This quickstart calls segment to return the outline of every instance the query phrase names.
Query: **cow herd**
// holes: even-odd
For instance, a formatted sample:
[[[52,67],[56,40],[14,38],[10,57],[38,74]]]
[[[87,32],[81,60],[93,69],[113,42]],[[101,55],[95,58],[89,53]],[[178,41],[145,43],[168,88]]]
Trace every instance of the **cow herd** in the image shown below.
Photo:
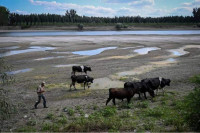
[[[143,93],[145,98],[146,99],[147,99],[146,94],[147,91],[149,93],[151,97],[155,97],[154,90],[156,90],[156,94],[158,93],[158,89],[162,89],[163,91],[163,96],[164,94],[164,87],[166,86],[170,86],[171,79],[167,79],[160,77],[156,77],[158,78],[150,78],[144,79],[139,82],[128,82],[124,83],[124,88],[110,88],[109,91],[109,97],[106,102],[106,106],[108,104],[110,100],[112,100],[114,105],[115,105],[115,99],[120,99],[122,100],[126,98],[127,99],[127,103],[129,103],[131,99],[135,94],[139,94],[139,98],[141,98],[140,94]]]
[[[171,79],[167,79],[160,77],[156,77],[158,78],[148,78],[144,79],[139,82],[125,82],[123,88],[110,88],[109,91],[109,97],[106,102],[106,106],[108,104],[110,100],[112,100],[114,105],[115,105],[115,99],[119,99],[124,100],[122,99],[127,99],[127,103],[129,103],[132,97],[136,94],[140,95],[139,96],[139,99],[141,99],[141,94],[144,94],[145,99],[147,99],[146,94],[147,91],[149,93],[151,97],[154,97],[155,95],[154,91],[156,90],[156,96],[158,92],[158,89],[162,89],[164,96],[164,87],[166,86],[170,86]],[[93,70],[89,67],[85,66],[73,66],[72,69],[72,73],[71,78],[72,82],[70,85],[70,91],[71,89],[72,84],[76,90],[75,83],[83,83],[84,85],[84,90],[85,88],[86,83],[89,89],[89,83],[93,83],[94,78],[91,77],[87,75],[87,70],[88,71],[92,71]],[[76,72],[84,72],[86,75],[75,75]]]

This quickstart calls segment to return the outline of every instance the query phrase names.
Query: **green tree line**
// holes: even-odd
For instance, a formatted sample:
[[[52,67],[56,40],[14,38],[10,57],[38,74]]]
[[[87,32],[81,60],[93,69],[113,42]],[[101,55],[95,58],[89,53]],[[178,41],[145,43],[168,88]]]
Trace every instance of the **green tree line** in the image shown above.
[[[19,25],[41,25],[49,23],[98,23],[199,23],[200,21],[200,8],[194,8],[192,14],[193,12],[193,16],[174,16],[154,17],[149,17],[131,16],[111,17],[96,17],[90,16],[92,17],[78,15],[76,11],[74,9],[68,10],[66,11],[65,15],[51,14],[30,14],[26,15],[14,13],[10,13],[8,9],[6,7],[0,6],[0,25],[8,25],[12,26]]]

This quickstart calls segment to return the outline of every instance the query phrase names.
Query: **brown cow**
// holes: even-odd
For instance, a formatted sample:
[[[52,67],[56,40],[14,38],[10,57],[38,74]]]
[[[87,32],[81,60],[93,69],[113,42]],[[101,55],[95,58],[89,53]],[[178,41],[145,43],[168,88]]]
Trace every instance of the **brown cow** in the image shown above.
[[[124,100],[122,99],[126,98],[127,100],[127,105],[129,103],[131,99],[134,95],[135,93],[133,89],[118,88],[110,88],[109,91],[109,97],[106,102],[106,106],[111,99],[113,100],[113,104],[116,105],[115,102],[115,98],[118,99]]]

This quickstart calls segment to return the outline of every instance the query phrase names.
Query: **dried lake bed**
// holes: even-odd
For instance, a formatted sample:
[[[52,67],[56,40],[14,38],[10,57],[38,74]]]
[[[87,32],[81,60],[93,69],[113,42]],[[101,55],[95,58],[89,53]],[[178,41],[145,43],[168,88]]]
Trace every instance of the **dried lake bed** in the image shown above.
[[[0,37],[0,56],[5,58],[8,63],[13,66],[13,70],[9,74],[14,75],[16,82],[8,87],[12,90],[12,96],[17,100],[25,102],[26,104],[24,108],[30,109],[36,99],[35,88],[44,80],[47,84],[47,89],[46,96],[50,105],[47,111],[54,111],[58,108],[61,109],[66,106],[72,106],[79,105],[83,107],[88,114],[91,110],[87,110],[85,106],[89,104],[96,104],[99,106],[104,106],[108,93],[107,89],[111,87],[123,87],[123,83],[126,81],[136,81],[145,78],[156,77],[161,76],[172,80],[171,86],[166,88],[167,90],[180,92],[184,90],[185,92],[193,90],[193,86],[187,83],[188,78],[196,74],[200,73],[200,35],[114,35],[106,36],[100,35],[102,36],[55,36],[29,37]],[[75,94],[83,92],[83,86],[77,86],[79,91],[69,91],[70,78],[71,74],[71,65],[84,65],[91,66],[93,72],[88,72],[88,75],[95,78],[94,82],[89,90],[80,97],[76,98],[71,97]],[[42,118],[46,115],[40,109],[35,111],[37,115],[40,114],[37,119]],[[28,111],[27,116],[32,118],[33,114]],[[15,128],[18,124],[14,124]]]

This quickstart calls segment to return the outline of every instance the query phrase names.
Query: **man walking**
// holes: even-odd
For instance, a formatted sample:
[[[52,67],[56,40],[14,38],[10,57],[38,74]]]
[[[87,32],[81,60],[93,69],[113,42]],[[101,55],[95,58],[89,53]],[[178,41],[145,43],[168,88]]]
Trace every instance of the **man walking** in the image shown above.
[[[43,100],[43,104],[44,108],[48,108],[46,105],[46,100],[43,94],[45,91],[45,87],[44,89],[45,85],[45,82],[42,82],[40,86],[37,88],[38,100],[35,104],[34,106],[36,110],[37,109],[37,105],[41,102],[41,97]]]

